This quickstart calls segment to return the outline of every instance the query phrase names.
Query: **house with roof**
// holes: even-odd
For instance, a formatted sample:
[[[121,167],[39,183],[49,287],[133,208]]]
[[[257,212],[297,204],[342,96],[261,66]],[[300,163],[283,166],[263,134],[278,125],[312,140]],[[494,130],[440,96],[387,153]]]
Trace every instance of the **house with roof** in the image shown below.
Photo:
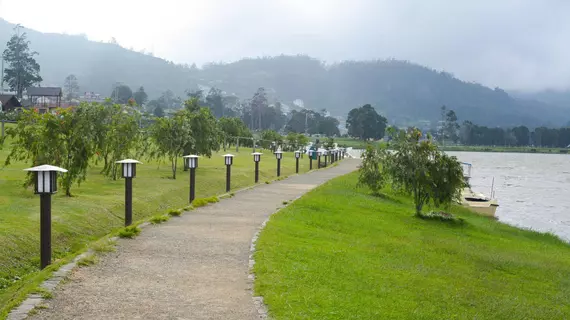
[[[37,108],[41,114],[42,113],[49,112],[51,109],[60,108],[62,100],[62,87],[31,87],[26,90],[26,94],[30,103],[30,108]]]
[[[22,107],[22,105],[15,95],[11,94],[0,94],[0,110],[3,112],[10,112]]]

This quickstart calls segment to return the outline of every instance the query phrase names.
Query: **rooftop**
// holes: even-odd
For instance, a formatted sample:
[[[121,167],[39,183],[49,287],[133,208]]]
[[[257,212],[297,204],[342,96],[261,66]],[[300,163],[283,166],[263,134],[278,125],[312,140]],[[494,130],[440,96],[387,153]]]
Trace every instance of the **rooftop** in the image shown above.
[[[28,96],[52,96],[54,97],[63,95],[62,94],[62,89],[59,87],[29,87],[26,92]]]

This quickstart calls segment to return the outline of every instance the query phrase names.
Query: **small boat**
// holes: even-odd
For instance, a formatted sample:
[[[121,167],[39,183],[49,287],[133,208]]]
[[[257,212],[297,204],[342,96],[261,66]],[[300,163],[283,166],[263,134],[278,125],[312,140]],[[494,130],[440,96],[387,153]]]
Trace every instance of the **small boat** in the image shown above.
[[[466,187],[462,190],[461,203],[464,207],[468,207],[473,211],[480,214],[485,216],[494,217],[497,209],[499,205],[496,199],[494,199],[494,177],[493,180],[493,184],[491,188],[491,193],[490,197],[487,196],[481,193],[475,192],[471,189],[470,183],[472,164],[462,162],[465,182],[466,182]]]

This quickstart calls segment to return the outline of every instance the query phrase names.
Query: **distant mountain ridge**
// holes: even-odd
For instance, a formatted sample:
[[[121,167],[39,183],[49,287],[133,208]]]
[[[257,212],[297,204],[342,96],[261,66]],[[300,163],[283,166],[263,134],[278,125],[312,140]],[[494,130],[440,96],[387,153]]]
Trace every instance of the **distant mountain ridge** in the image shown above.
[[[394,60],[362,61],[350,61],[329,65],[308,56],[282,56],[262,58],[249,58],[226,64],[209,64],[200,69],[176,64],[163,59],[125,49],[116,44],[89,41],[81,36],[42,33],[26,29],[32,50],[39,52],[37,59],[41,66],[42,86],[61,85],[68,74],[76,74],[82,91],[94,91],[106,96],[110,94],[112,85],[117,82],[125,83],[134,90],[142,85],[152,99],[168,89],[181,96],[199,86],[214,86],[243,99],[251,98],[258,87],[265,87],[272,100],[278,100],[290,106],[295,99],[301,99],[306,107],[316,110],[326,109],[334,116],[346,116],[350,109],[369,103],[390,120],[402,124],[412,124],[419,120],[440,120],[440,106],[455,110],[460,121],[469,120],[475,123],[492,126],[540,125],[559,126],[567,123],[570,119],[567,115],[568,108],[555,106],[538,100],[515,98],[499,88],[491,89],[478,84],[461,81],[449,74],[404,61]],[[0,51],[12,34],[14,25],[0,19]]]

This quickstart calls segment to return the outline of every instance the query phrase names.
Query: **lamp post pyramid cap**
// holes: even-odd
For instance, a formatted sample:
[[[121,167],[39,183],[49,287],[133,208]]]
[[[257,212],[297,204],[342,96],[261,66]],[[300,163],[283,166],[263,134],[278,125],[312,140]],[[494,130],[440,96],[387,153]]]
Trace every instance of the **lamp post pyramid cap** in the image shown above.
[[[284,153],[280,150],[278,150],[273,153]]]
[[[250,155],[260,155],[264,154],[259,152],[255,152]]]
[[[42,165],[34,167],[25,169],[23,170],[25,171],[36,172],[51,171],[64,172],[68,172],[68,170],[66,169],[50,165]]]
[[[136,164],[141,164],[143,163],[137,160],[131,159],[123,159],[125,160],[121,160],[114,162],[120,164],[126,163],[125,164],[133,163]]]
[[[183,158],[199,158],[199,156],[197,155],[187,155],[183,156]]]
[[[234,155],[232,154],[226,154],[222,156],[226,157],[234,157]]]

